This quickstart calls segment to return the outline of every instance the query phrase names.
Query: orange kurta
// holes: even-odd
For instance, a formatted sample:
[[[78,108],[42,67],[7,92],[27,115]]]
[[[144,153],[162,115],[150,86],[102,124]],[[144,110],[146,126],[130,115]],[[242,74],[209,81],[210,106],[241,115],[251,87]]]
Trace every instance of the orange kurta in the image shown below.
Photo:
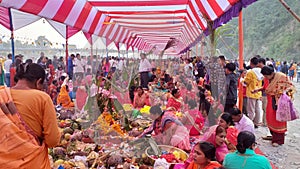
[[[11,94],[14,102],[21,116],[25,122],[34,132],[38,137],[43,137],[46,144],[50,147],[54,147],[59,143],[60,139],[60,134],[57,123],[56,116],[56,112],[54,106],[50,97],[47,93],[37,90],[17,90],[11,89]]]
[[[9,120],[7,118],[1,117],[1,123],[6,123],[5,127],[1,127],[0,137],[6,139],[1,142],[1,148],[1,153],[0,162],[2,167],[7,168],[38,168],[50,169],[50,164],[48,156],[48,147],[54,147],[60,142],[60,133],[56,121],[56,114],[51,99],[46,93],[36,90],[17,90],[11,89],[11,95],[14,103],[21,117],[33,133],[41,139],[43,146],[39,146],[32,138],[33,136],[26,131],[23,127],[17,128],[22,125],[18,121],[16,114],[12,115],[7,115],[7,117],[14,117]],[[2,101],[7,102],[4,95],[1,94]],[[5,150],[4,156],[2,150]],[[10,133],[10,137],[6,136]],[[1,111],[1,112],[3,116],[3,111]]]

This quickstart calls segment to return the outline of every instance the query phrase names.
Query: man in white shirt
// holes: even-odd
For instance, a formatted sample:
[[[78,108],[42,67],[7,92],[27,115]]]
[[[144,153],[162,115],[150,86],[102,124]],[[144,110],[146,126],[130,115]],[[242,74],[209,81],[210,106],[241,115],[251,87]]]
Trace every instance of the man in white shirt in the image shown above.
[[[140,85],[144,88],[148,88],[149,74],[149,73],[152,69],[152,66],[146,57],[146,54],[145,53],[141,53],[140,55],[141,59],[139,65],[140,80],[141,79]]]
[[[81,58],[80,54],[76,54],[76,58],[74,60],[74,75],[76,82],[78,79],[79,83],[83,78],[85,70],[85,63]]]
[[[123,71],[124,66],[124,62],[123,58],[121,59],[117,59],[118,63],[117,64],[117,70],[119,71]]]
[[[12,54],[8,54],[7,56],[8,58],[4,63],[5,78],[5,82],[7,87],[10,87],[10,67],[12,63]]]
[[[239,132],[244,131],[248,131],[254,133],[254,125],[253,121],[249,119],[246,115],[242,114],[242,112],[237,108],[232,108],[227,112],[231,114],[232,118],[235,123],[235,127]]]
[[[116,70],[117,62],[115,57],[113,56],[112,56],[109,61],[111,69],[110,67],[110,70],[114,73]]]

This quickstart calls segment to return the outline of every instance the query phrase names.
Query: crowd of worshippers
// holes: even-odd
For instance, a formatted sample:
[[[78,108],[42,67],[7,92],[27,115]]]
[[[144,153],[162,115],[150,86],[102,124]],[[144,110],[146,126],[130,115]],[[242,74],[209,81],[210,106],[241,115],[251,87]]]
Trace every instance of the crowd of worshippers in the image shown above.
[[[155,119],[150,131],[146,130],[148,132],[154,132],[154,138],[161,144],[167,144],[189,151],[188,147],[189,139],[196,135],[200,136],[200,140],[211,142],[216,147],[216,159],[219,163],[223,163],[225,168],[240,168],[242,164],[233,167],[231,162],[227,164],[226,159],[228,152],[238,150],[237,154],[247,153],[251,156],[255,154],[254,149],[255,140],[252,136],[251,143],[243,143],[243,146],[250,145],[250,147],[243,147],[243,151],[240,151],[241,145],[238,144],[238,133],[248,132],[247,136],[254,135],[255,128],[262,126],[267,126],[270,131],[270,135],[262,139],[271,140],[272,146],[277,147],[283,144],[286,130],[286,122],[279,122],[274,115],[276,110],[272,98],[277,100],[284,91],[288,89],[292,93],[293,84],[285,73],[276,71],[277,65],[269,60],[257,55],[251,58],[248,65],[244,64],[244,69],[240,69],[237,61],[233,62],[227,62],[224,56],[215,57],[210,60],[204,60],[200,57],[189,58],[180,60],[174,62],[170,61],[170,69],[153,69],[152,65],[147,59],[145,54],[141,54],[141,58],[139,68],[141,86],[137,87],[137,93],[133,99],[133,103],[136,108],[140,108],[146,105],[150,105],[148,93],[160,91],[166,92],[166,111],[156,119]],[[198,118],[194,118],[195,122],[190,129],[183,121],[187,120],[181,117],[174,117],[177,111],[191,111],[194,107],[185,106],[190,100],[196,100],[200,104],[196,113]],[[248,168],[271,168],[270,163],[264,158],[264,163],[260,163],[256,160],[261,158],[260,156],[254,161],[249,160],[253,165]],[[238,99],[242,100],[243,113],[238,109]],[[214,119],[209,119],[210,115],[213,115]],[[166,119],[171,123],[167,126]],[[213,126],[208,129],[203,126]],[[194,133],[195,129],[198,131],[202,129],[202,131]],[[234,161],[238,157],[230,158]],[[140,104],[135,104],[137,99]],[[195,85],[198,90],[194,90]],[[242,91],[238,92],[239,87]]]
[[[255,154],[255,139],[254,132],[256,126],[267,125],[272,135],[270,139],[274,147],[284,144],[284,138],[286,130],[286,123],[279,123],[271,117],[266,116],[267,124],[264,120],[264,113],[268,112],[272,104],[267,97],[270,91],[266,85],[273,86],[275,82],[281,83],[284,74],[276,72],[277,66],[272,62],[259,56],[252,57],[248,65],[244,65],[245,69],[240,69],[237,61],[227,62],[224,56],[208,58],[195,57],[191,58],[182,58],[170,60],[165,60],[160,63],[148,60],[146,55],[142,52],[138,70],[140,82],[130,88],[129,95],[134,108],[139,109],[146,105],[151,106],[150,112],[154,123],[138,137],[142,137],[150,133],[159,144],[171,145],[191,153],[190,157],[185,166],[191,168],[197,168],[204,165],[211,165],[215,167],[221,164],[227,169],[236,168],[244,164],[237,162],[240,157],[251,156],[246,163],[252,168],[270,168],[269,160]],[[74,94],[82,79],[88,77],[100,76],[112,78],[115,72],[122,72],[123,68],[128,66],[129,59],[110,57],[101,58],[97,63],[98,58],[86,58],[76,54],[71,54],[65,66],[63,58],[47,59],[42,52],[37,62],[47,72],[47,77],[44,83],[44,89],[51,97],[54,103],[66,107],[73,107]],[[164,97],[157,107],[150,99],[150,93],[163,93]],[[10,68],[17,67],[18,64],[23,63],[22,56],[18,55]],[[10,71],[10,76],[7,80],[6,86],[14,86],[14,80],[10,77],[14,77],[14,71]],[[239,93],[243,99],[243,112],[237,108]],[[196,145],[191,144],[194,137],[202,143],[197,141]],[[201,154],[205,156],[204,164],[200,158]],[[166,107],[163,111],[159,108],[162,104]],[[31,64],[32,60],[28,59],[24,63]],[[243,92],[238,92],[239,87],[243,88]],[[194,121],[188,123],[190,116]],[[183,112],[183,115],[178,115],[177,112]],[[210,162],[217,159],[217,163]],[[237,152],[231,155],[230,151]],[[289,78],[283,78],[288,82]],[[277,130],[279,124],[281,128]],[[241,156],[238,154],[246,154]]]

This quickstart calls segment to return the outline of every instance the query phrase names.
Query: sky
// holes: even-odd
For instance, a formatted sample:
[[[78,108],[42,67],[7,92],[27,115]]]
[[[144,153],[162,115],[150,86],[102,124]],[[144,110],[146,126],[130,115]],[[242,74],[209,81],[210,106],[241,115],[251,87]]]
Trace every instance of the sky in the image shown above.
[[[55,46],[58,42],[59,47],[63,45],[60,44],[65,44],[65,40],[48,22],[43,19],[41,19],[27,26],[15,31],[14,34],[15,39],[23,41],[33,42],[39,36],[44,36]],[[80,31],[69,39],[69,44],[73,44],[77,46],[77,48],[84,48],[88,46],[89,46],[88,42],[82,32]],[[4,36],[3,41],[5,41],[9,40],[10,35],[10,31],[1,25],[0,26],[0,38]]]

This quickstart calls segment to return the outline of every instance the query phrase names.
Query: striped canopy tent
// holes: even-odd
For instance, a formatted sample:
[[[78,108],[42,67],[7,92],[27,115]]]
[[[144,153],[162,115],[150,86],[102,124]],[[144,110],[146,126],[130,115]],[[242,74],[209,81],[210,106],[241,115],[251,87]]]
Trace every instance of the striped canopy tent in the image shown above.
[[[213,23],[211,28],[215,29],[228,21],[232,18],[238,16],[239,11],[257,0],[153,0],[149,1],[143,0],[128,0],[124,1],[120,0],[31,0],[0,0],[0,6],[7,8],[12,8],[57,22],[62,23],[72,28],[83,31],[87,34],[105,37],[107,45],[114,42],[118,48],[119,43],[123,43],[128,47],[136,48],[143,51],[148,51],[154,47],[158,51],[162,50],[170,39],[176,39],[177,44],[170,51],[170,53],[182,53],[187,51],[201,40],[203,35],[208,35],[210,31],[208,23]]]

